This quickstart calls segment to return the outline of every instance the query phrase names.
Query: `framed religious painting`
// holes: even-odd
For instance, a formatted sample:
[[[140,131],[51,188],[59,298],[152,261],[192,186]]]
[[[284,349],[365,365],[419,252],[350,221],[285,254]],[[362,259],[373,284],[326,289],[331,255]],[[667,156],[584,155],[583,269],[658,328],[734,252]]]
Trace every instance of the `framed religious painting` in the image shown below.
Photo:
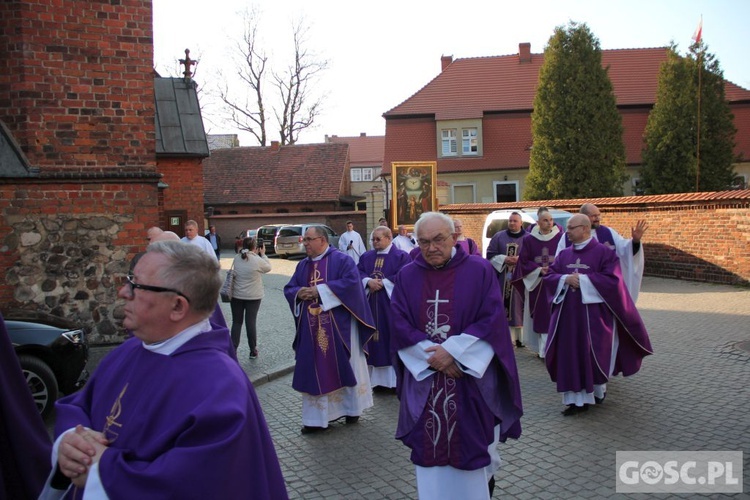
[[[403,224],[411,229],[422,213],[437,210],[436,185],[437,166],[435,162],[392,162],[392,166],[391,221],[393,229]]]

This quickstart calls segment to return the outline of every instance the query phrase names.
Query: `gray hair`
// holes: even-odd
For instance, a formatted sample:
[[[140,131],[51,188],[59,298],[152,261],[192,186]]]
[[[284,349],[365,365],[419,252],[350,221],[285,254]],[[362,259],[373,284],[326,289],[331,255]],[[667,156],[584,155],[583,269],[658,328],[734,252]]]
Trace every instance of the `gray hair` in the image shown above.
[[[308,230],[313,230],[317,237],[322,237],[328,244],[329,240],[329,236],[326,230],[321,226],[317,225],[313,225],[308,228]],[[350,220],[347,224],[352,222]]]
[[[157,271],[157,275],[165,286],[179,290],[189,298],[190,306],[196,312],[209,314],[213,312],[218,300],[219,290],[222,284],[219,274],[220,264],[205,251],[192,244],[176,241],[157,241],[147,247],[147,252],[162,254],[169,260],[168,264]]]
[[[451,234],[455,233],[455,227],[452,219],[448,216],[442,213],[438,212],[424,212],[417,221],[414,226],[414,231],[415,237],[419,238],[419,229],[423,221],[438,220],[450,229]]]
[[[373,235],[377,235],[386,236],[390,239],[392,239],[393,235],[391,229],[387,227],[383,226],[377,226],[373,231]]]

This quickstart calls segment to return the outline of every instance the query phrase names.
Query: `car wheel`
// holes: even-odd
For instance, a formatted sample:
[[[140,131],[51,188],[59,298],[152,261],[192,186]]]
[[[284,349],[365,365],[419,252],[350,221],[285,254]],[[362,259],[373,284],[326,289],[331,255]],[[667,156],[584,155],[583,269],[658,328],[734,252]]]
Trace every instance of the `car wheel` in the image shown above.
[[[35,403],[42,417],[45,418],[49,415],[53,408],[58,396],[58,385],[54,375],[50,367],[40,359],[29,355],[19,355],[20,364]]]

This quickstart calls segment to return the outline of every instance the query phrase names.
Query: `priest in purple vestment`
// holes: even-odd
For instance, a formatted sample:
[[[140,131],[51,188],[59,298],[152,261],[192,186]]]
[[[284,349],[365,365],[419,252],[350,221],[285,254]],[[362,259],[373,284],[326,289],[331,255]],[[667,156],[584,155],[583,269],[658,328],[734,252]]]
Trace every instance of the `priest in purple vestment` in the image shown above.
[[[420,498],[489,498],[494,487],[494,474],[500,462],[497,446],[500,441],[520,437],[521,397],[517,370],[497,280],[492,266],[480,257],[468,255],[458,246],[452,220],[443,214],[428,211],[415,223],[415,232],[421,252],[413,262],[400,270],[392,298],[392,344],[393,362],[397,373],[400,408],[396,437],[411,449],[411,459],[416,466],[417,486]]]
[[[0,498],[17,500],[36,499],[41,492],[51,468],[49,458],[52,446],[46,428],[33,399],[7,331],[2,315],[0,315],[0,399]]]
[[[649,224],[644,220],[638,220],[635,227],[631,227],[631,239],[625,239],[617,231],[600,223],[601,217],[600,210],[595,204],[585,203],[580,207],[580,212],[588,217],[591,223],[592,237],[609,247],[615,250],[619,258],[623,277],[633,302],[637,302],[644,270],[644,252],[641,246],[641,240]],[[558,242],[557,254],[572,243],[567,235]]]
[[[357,266],[373,317],[377,331],[368,344],[368,367],[372,388],[380,387],[391,389],[396,388],[396,376],[391,362],[390,351],[390,336],[391,297],[398,272],[403,267],[412,261],[408,254],[392,244],[392,233],[389,227],[376,227],[372,233],[372,242],[374,249],[363,254]]]
[[[322,227],[314,226],[306,231],[303,240],[307,255],[297,266],[294,274],[283,290],[295,318],[296,334],[293,344],[296,361],[292,387],[303,394],[302,434],[307,434],[327,429],[330,422],[346,416],[346,423],[356,423],[364,410],[374,405],[366,361],[367,344],[375,330],[371,312],[366,300],[356,265],[347,254],[329,246],[327,233]]]
[[[544,358],[544,349],[546,342],[550,316],[550,305],[547,294],[543,292],[544,287],[543,276],[547,274],[550,265],[552,264],[558,243],[563,233],[554,222],[551,213],[546,209],[539,209],[538,214],[538,223],[533,226],[524,238],[519,257],[512,279],[513,284],[524,296],[523,343],[530,349],[538,353],[539,358]]]
[[[614,250],[591,237],[591,222],[585,214],[576,214],[567,221],[567,232],[572,245],[559,253],[544,279],[548,286],[552,308],[545,362],[550,378],[555,382],[567,408],[563,412],[564,416],[574,415],[588,409],[588,405],[603,402],[606,395],[606,384],[611,376],[621,373],[626,377],[638,373],[643,357],[653,353],[647,331],[623,280],[618,257]]]
[[[271,437],[251,382],[231,354],[232,346],[226,342],[229,331],[208,321],[215,308],[221,283],[218,262],[204,250],[181,242],[163,241],[151,244],[118,294],[124,301],[124,326],[135,335],[105,357],[83,390],[58,401],[52,462],[54,467],[41,498],[247,498],[287,498],[286,489]]]
[[[523,296],[511,284],[512,275],[515,269],[522,246],[522,240],[527,233],[523,229],[521,215],[514,211],[508,218],[508,229],[497,232],[491,239],[487,248],[486,256],[497,272],[497,278],[500,285],[505,310],[510,328],[510,335],[516,347],[523,347],[522,339],[523,313]]]

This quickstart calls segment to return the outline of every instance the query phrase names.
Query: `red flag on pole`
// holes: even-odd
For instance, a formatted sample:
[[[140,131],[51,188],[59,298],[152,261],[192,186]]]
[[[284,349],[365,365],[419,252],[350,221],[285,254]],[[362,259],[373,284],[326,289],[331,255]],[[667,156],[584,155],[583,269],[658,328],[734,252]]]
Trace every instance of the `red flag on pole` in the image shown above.
[[[692,37],[692,40],[696,43],[700,43],[700,42],[702,38],[702,15],[701,18],[697,27]]]

